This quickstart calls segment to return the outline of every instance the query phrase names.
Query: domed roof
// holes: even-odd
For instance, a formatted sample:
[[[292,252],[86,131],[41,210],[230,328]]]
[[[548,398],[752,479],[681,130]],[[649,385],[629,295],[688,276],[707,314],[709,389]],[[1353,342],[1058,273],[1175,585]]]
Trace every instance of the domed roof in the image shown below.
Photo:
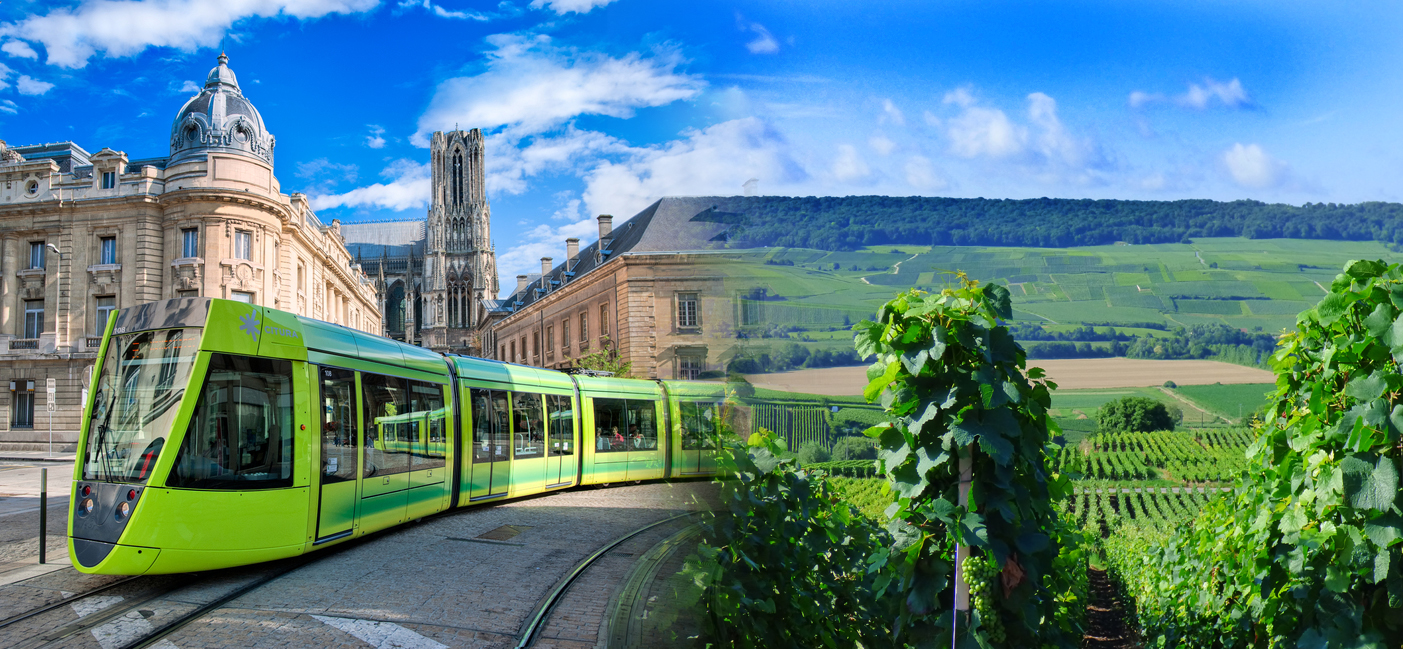
[[[186,103],[173,122],[171,136],[171,156],[169,164],[204,159],[206,153],[212,151],[249,155],[272,165],[275,139],[267,130],[257,109],[243,96],[235,74],[227,65],[228,57],[222,53],[218,57],[218,65],[210,71],[203,89]]]

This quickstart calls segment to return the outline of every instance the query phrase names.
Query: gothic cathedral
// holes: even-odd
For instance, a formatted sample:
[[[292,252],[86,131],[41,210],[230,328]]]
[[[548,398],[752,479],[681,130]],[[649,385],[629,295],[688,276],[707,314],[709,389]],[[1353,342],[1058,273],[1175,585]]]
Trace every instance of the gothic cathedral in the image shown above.
[[[484,142],[480,129],[465,131],[435,132],[430,141],[432,178],[430,204],[426,221],[409,221],[342,224],[342,231],[348,249],[354,253],[366,274],[375,278],[384,316],[385,335],[437,351],[480,355],[480,329],[485,323],[485,300],[495,300],[500,290],[490,230],[490,207],[485,193]]]

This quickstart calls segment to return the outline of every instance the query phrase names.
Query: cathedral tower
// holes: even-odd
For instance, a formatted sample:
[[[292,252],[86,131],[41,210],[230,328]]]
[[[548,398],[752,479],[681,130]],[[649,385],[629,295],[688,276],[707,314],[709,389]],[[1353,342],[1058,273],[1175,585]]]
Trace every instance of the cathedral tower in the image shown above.
[[[472,336],[482,320],[482,300],[496,298],[499,291],[494,249],[490,237],[490,207],[485,193],[484,140],[479,128],[467,131],[435,132],[431,138],[432,186],[425,245],[423,298],[422,345],[439,351],[477,345]]]

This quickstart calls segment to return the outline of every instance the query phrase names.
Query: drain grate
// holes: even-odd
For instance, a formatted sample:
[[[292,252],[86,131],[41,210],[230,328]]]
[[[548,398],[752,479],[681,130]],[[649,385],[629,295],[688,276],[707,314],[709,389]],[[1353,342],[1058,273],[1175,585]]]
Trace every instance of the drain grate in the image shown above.
[[[514,538],[524,531],[531,528],[533,526],[513,525],[505,525],[483,533],[475,538],[482,539],[500,541],[506,541]]]

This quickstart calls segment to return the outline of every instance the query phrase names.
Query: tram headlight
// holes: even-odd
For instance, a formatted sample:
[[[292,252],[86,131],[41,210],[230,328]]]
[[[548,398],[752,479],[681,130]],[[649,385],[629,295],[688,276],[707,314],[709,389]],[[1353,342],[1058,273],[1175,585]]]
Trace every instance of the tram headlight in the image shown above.
[[[121,521],[128,517],[131,511],[131,505],[127,502],[122,502],[117,506],[116,515],[116,520]]]
[[[91,513],[94,508],[94,503],[92,499],[88,498],[81,502],[78,511],[79,517],[84,517]]]

